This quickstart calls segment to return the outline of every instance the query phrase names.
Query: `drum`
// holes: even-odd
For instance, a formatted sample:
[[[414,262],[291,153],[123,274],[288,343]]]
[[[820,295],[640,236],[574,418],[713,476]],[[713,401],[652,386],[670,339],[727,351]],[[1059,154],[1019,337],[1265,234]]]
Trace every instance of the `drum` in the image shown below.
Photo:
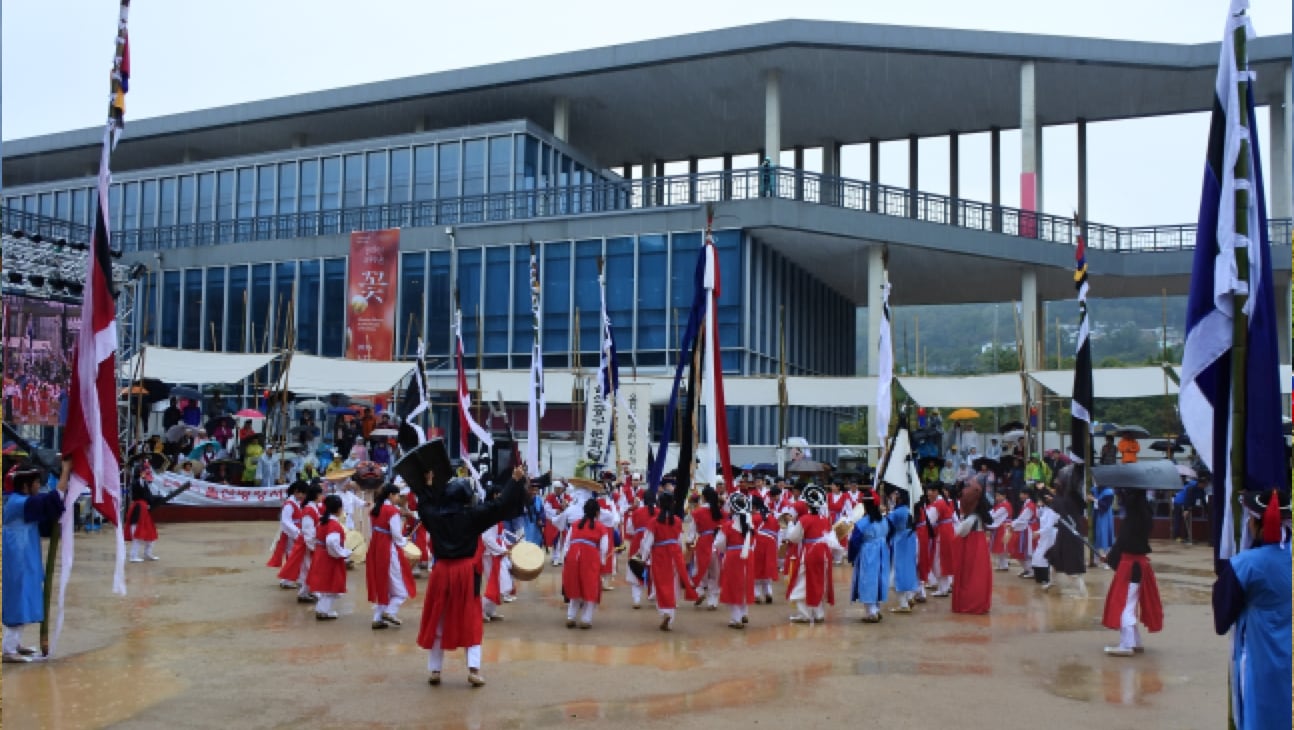
[[[407,541],[402,549],[406,557],[411,563],[415,564],[421,561],[421,549],[412,541]]]
[[[841,519],[834,524],[833,530],[838,541],[841,546],[847,546],[854,526],[852,521],[848,519]]]
[[[524,540],[517,543],[512,547],[510,555],[511,567],[511,575],[515,580],[528,581],[536,579],[542,572],[544,565],[544,551],[540,546]]]
[[[368,543],[360,532],[356,530],[347,530],[345,534],[344,545],[351,553],[350,560],[355,563],[365,562],[368,547]]]

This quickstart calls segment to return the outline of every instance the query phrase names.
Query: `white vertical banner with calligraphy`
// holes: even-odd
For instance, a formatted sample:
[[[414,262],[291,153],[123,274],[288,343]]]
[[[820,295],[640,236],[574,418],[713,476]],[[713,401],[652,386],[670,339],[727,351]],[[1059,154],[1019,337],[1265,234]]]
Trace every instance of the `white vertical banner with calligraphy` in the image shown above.
[[[614,459],[614,454],[607,454],[611,428],[611,414],[607,402],[602,396],[599,379],[595,377],[585,379],[584,385],[586,416],[584,440],[584,457],[591,461],[603,464],[609,468],[610,461]]]
[[[616,439],[619,450],[619,459],[627,464],[631,471],[645,473],[648,467],[648,451],[651,434],[651,385],[640,383],[626,383],[622,381],[619,387],[620,396],[616,406]]]

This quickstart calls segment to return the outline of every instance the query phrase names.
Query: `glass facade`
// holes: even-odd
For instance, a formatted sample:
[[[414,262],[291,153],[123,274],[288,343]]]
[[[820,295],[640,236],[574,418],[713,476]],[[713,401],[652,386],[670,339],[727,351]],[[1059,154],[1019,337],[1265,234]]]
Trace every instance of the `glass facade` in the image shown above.
[[[119,174],[110,189],[113,233],[126,252],[246,241],[293,238],[392,227],[423,226],[585,212],[611,207],[620,196],[577,186],[617,185],[614,175],[596,172],[574,156],[528,131],[528,122],[502,124],[516,129],[502,133],[469,130],[422,133],[404,142],[389,140],[283,152],[234,161],[175,166],[173,170]],[[6,205],[87,225],[92,224],[94,180],[85,179],[61,184],[34,186],[5,197]]]
[[[598,258],[605,260],[608,311],[614,325],[621,368],[670,373],[677,363],[679,338],[693,298],[702,232],[685,231],[605,238],[548,241],[537,245],[544,301],[541,333],[547,368],[569,368],[577,351],[587,375],[597,366],[600,344]],[[146,328],[165,346],[243,351],[244,332],[253,352],[278,346],[294,286],[298,351],[338,358],[344,351],[346,258],[307,259],[162,272],[158,309]],[[778,371],[777,311],[785,307],[790,374],[839,376],[855,374],[854,306],[840,294],[820,284],[786,257],[735,229],[714,233],[720,263],[721,293],[718,311],[725,372],[742,375],[772,375]],[[464,357],[466,368],[519,369],[528,368],[532,339],[528,244],[458,247],[457,286],[463,315]],[[418,336],[425,338],[431,368],[452,368],[452,254],[448,249],[402,253],[396,346],[400,357],[413,357]],[[729,428],[734,443],[774,443],[779,425],[776,407],[731,408]],[[818,408],[789,408],[787,432],[826,443],[835,439],[836,424],[851,414]],[[142,279],[140,294],[151,298],[153,277]]]

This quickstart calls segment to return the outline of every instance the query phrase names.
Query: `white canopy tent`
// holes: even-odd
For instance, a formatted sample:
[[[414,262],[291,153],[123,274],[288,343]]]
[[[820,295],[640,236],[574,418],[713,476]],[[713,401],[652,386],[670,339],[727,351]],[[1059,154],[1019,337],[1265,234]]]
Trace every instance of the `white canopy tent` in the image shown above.
[[[1162,395],[1175,395],[1179,392],[1176,384],[1165,372],[1162,366],[1128,368],[1098,368],[1093,370],[1093,391],[1096,398],[1129,398]],[[1072,370],[1030,371],[1030,377],[1052,393],[1063,398],[1071,398],[1074,375]],[[1181,377],[1174,367],[1174,377]]]
[[[149,378],[171,383],[183,383],[202,384],[239,382],[266,365],[276,356],[271,353],[239,354],[182,350],[145,345],[127,364],[127,371],[133,377]],[[136,376],[140,357],[143,361],[143,373]]]
[[[1020,373],[998,373],[1000,374],[960,377],[923,377],[901,376],[898,379],[903,388],[918,405],[933,408],[984,407],[982,408],[1018,406],[1022,403],[1022,386]]]
[[[327,358],[297,353],[293,355],[289,366],[286,390],[299,394],[312,394],[321,395],[333,393],[348,395],[363,395],[386,392],[392,389],[413,371],[415,363],[406,361],[388,362]]]

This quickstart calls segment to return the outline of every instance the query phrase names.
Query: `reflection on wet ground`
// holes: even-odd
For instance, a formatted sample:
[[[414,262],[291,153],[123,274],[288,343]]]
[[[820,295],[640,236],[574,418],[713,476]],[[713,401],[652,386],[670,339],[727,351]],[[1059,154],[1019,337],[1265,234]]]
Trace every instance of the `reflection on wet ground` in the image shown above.
[[[491,686],[472,692],[464,681],[461,650],[447,656],[445,684],[437,689],[426,687],[425,653],[414,644],[422,600],[414,598],[401,613],[405,627],[372,631],[362,571],[348,573],[350,592],[339,601],[340,621],[317,622],[312,605],[296,603],[295,592],[280,590],[262,555],[273,525],[242,523],[216,526],[165,526],[163,562],[130,565],[126,599],[108,595],[109,544],[87,539],[70,587],[68,619],[60,657],[50,663],[6,667],[3,687],[6,727],[142,727],[423,726],[451,728],[541,727],[572,723],[660,727],[753,718],[768,724],[796,724],[805,705],[847,718],[859,685],[887,693],[936,687],[954,706],[978,707],[986,693],[1005,692],[1046,713],[1060,726],[1099,722],[1117,728],[1122,707],[1151,708],[1167,725],[1197,726],[1220,713],[1206,698],[1226,666],[1226,643],[1209,632],[1208,584],[1194,573],[1207,568],[1207,553],[1178,553],[1156,558],[1168,621],[1165,634],[1147,636],[1148,653],[1132,659],[1105,658],[1100,647],[1117,639],[1100,625],[1107,570],[1088,574],[1090,599],[1042,589],[1009,573],[995,573],[994,610],[984,617],[951,614],[948,600],[932,599],[909,615],[889,614],[876,626],[858,623],[862,607],[842,604],[829,609],[825,625],[790,625],[785,601],[752,607],[746,631],[726,630],[726,612],[680,607],[674,632],[660,633],[652,606],[631,611],[626,589],[605,594],[591,631],[564,629],[556,569],[523,586],[518,602],[503,607],[507,621],[487,624],[483,666]],[[998,716],[989,704],[977,725],[988,725]],[[848,584],[848,572],[836,570],[838,596]]]

